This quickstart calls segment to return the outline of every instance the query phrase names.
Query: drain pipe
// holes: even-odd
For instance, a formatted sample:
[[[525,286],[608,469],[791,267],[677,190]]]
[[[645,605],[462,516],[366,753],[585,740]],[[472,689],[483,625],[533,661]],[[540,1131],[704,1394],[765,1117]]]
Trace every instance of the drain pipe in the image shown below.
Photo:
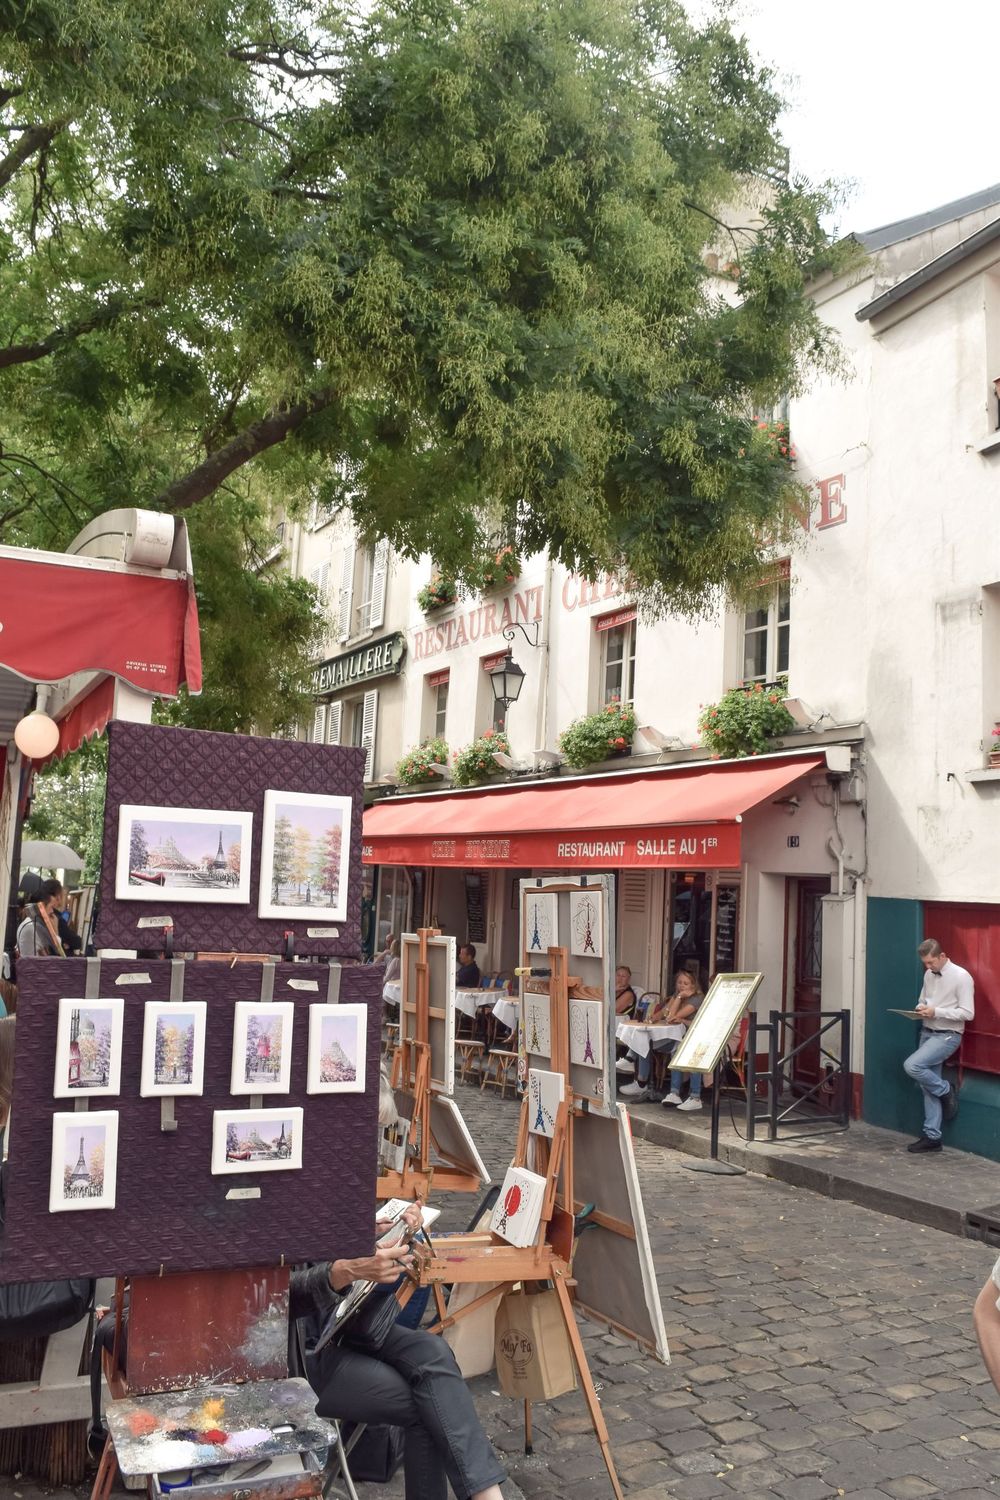
[[[543,615],[540,648],[541,653],[540,670],[540,680],[536,714],[536,748],[543,751],[549,748],[547,741],[549,714],[550,634],[552,587],[554,567],[550,556],[547,561],[545,573]]]

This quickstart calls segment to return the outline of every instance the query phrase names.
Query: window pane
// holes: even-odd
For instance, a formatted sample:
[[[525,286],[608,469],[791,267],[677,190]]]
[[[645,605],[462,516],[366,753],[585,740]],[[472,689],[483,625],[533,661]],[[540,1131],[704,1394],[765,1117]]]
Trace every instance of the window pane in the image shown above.
[[[778,626],[777,635],[777,650],[776,675],[783,676],[789,671],[789,649],[790,629],[787,621]]]
[[[502,730],[505,728],[506,706],[502,700],[494,699],[492,719],[492,727],[496,730]]]
[[[351,720],[350,738],[349,743],[353,746],[360,747],[363,742],[363,724],[364,716],[363,701],[359,700],[352,705],[350,710]]]
[[[435,719],[434,733],[436,737],[443,737],[445,732],[446,715],[448,696],[448,687],[450,685],[446,682],[438,685],[436,692]]]
[[[768,621],[768,609],[766,603],[747,610],[744,619],[744,631],[766,629]]]
[[[779,584],[777,592],[777,616],[779,621],[788,621],[790,616],[790,582],[784,582]]]
[[[631,701],[634,695],[635,660],[636,650],[636,638],[635,621],[627,625],[627,655],[625,680],[623,684],[623,699]]]
[[[604,633],[604,702],[614,697],[621,699],[627,695],[630,685],[627,679],[630,630],[628,626],[617,626]]]
[[[744,636],[744,654],[743,677],[744,681],[762,680],[767,676],[767,631],[764,629]]]

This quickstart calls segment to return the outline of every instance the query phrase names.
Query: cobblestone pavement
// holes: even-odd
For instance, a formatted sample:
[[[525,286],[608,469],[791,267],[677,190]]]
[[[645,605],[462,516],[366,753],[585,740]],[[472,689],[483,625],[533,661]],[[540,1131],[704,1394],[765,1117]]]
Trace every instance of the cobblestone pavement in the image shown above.
[[[982,1368],[971,1327],[971,1307],[994,1256],[981,1245],[761,1177],[718,1178],[684,1171],[682,1155],[639,1141],[637,1157],[672,1358],[669,1367],[636,1352],[635,1346],[588,1323],[581,1325],[628,1500],[730,1500],[734,1496],[807,1500],[840,1495],[855,1500],[910,1500],[938,1494],[961,1500],[1000,1495],[1000,1404]],[[525,1457],[519,1407],[498,1394],[494,1375],[472,1382],[483,1421],[528,1500],[604,1500],[611,1492],[579,1393],[533,1409],[535,1453]],[[492,1172],[501,1174],[513,1148],[518,1106],[460,1087],[456,1097]],[[459,1228],[472,1210],[468,1198],[446,1203],[441,1227]],[[30,1485],[0,1480],[0,1494],[35,1500],[42,1492]],[[385,1495],[402,1496],[398,1482]]]
[[[687,1172],[680,1154],[637,1142],[637,1157],[672,1359],[668,1368],[590,1324],[581,1325],[628,1500],[709,1500],[734,1496],[811,1500],[837,1495],[866,1500],[944,1495],[961,1500],[1000,1494],[1000,1403],[982,1368],[971,1327],[971,1307],[995,1256],[984,1246],[760,1177],[720,1178]],[[604,1500],[610,1490],[579,1394],[534,1409],[535,1455],[524,1457],[518,1413],[487,1376],[473,1383],[485,1423],[528,1498]],[[516,1109],[464,1088],[457,1098],[492,1169],[502,1167]],[[510,1133],[496,1128],[501,1110],[511,1121]]]

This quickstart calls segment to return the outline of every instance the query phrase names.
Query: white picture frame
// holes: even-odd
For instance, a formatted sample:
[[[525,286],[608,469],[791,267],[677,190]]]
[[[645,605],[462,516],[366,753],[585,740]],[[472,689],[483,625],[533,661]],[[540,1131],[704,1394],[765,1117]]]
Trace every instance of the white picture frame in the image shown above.
[[[603,1071],[605,1051],[604,1024],[604,1004],[600,1001],[571,998],[569,1002],[570,1063]]]
[[[551,1139],[554,1135],[554,1129],[559,1107],[565,1097],[565,1080],[563,1074],[545,1070],[530,1068],[528,1072],[528,1132]]]
[[[550,999],[548,995],[525,991],[523,998],[523,1033],[525,1053],[534,1056],[551,1057],[551,1018]]]
[[[300,1169],[302,1165],[302,1132],[304,1112],[300,1105],[280,1108],[238,1109],[215,1110],[213,1114],[212,1175],[227,1175]],[[231,1127],[235,1136],[229,1136]]]
[[[522,947],[526,955],[548,955],[548,949],[558,944],[559,929],[558,918],[558,893],[529,890],[524,894],[524,911],[522,933]]]
[[[307,1082],[306,1094],[330,1094],[363,1093],[365,1089],[367,1043],[368,1039],[368,1005],[359,1003],[313,1004],[309,1006],[309,1028]]]
[[[145,1005],[140,1081],[140,1097],[200,1096],[203,1092],[205,1045],[207,1024],[207,1003],[203,1001],[183,1001],[173,1002],[147,1001]]]
[[[90,1000],[65,997],[59,1000],[56,1043],[56,1058],[53,1094],[54,1098],[111,1097],[120,1094],[124,1008],[124,998]]]
[[[490,1225],[491,1231],[510,1244],[522,1248],[536,1244],[544,1199],[546,1178],[520,1167],[512,1166],[507,1171],[492,1216]]]
[[[602,959],[604,955],[603,917],[604,913],[605,895],[603,888],[596,885],[569,892],[569,922],[570,932],[569,953],[574,956]]]
[[[53,1114],[49,1209],[51,1213],[70,1211],[106,1210],[115,1208],[118,1146],[118,1110],[101,1111],[60,1111]]]
[[[295,1019],[295,1004],[289,1001],[238,1001],[234,1013],[230,1093],[236,1096],[285,1094],[290,1091],[293,1031]]]
[[[118,809],[115,897],[119,900],[150,902],[168,907],[178,902],[250,905],[253,813],[234,810],[123,804]]]
[[[265,790],[258,895],[258,917],[299,920],[318,925],[346,921],[348,908],[351,831],[353,802],[351,797],[276,790]]]

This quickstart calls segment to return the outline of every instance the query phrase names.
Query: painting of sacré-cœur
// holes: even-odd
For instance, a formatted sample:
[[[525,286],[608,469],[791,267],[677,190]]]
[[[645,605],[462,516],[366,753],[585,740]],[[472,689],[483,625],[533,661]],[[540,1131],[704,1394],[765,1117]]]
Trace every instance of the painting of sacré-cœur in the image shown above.
[[[338,922],[346,919],[352,802],[349,797],[269,790],[265,793],[258,914],[261,918],[297,918],[311,923]]]
[[[122,999],[81,1000],[67,997],[59,1000],[56,1045],[56,1066],[53,1093],[56,1098],[86,1095],[101,1096],[117,1095],[120,1090],[124,1004]]]
[[[159,903],[190,902],[213,904],[248,904],[250,899],[250,858],[252,814],[228,810],[124,804],[119,808],[115,898]]]
[[[327,1093],[363,1093],[365,1085],[367,1026],[367,1005],[346,1004],[310,1005],[307,1089],[308,1094]]]

